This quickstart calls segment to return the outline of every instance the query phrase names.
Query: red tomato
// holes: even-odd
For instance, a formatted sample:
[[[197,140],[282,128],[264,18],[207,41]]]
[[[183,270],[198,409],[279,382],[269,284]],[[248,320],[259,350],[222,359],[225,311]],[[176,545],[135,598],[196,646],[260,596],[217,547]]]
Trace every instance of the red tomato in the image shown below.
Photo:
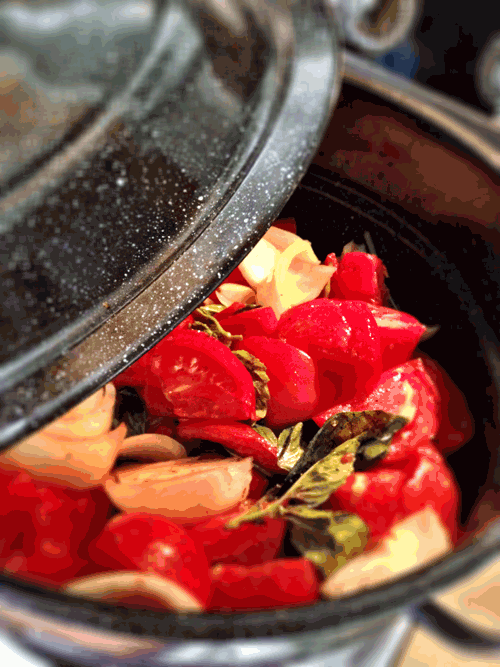
[[[464,396],[450,377],[438,363],[423,353],[418,353],[428,375],[432,380],[437,388],[438,404],[438,414],[440,423],[435,442],[438,449],[444,453],[449,453],[457,449],[474,435],[474,422]]]
[[[336,299],[359,300],[376,305],[382,305],[387,293],[384,282],[387,275],[387,270],[380,259],[375,255],[357,251],[347,253],[339,260],[337,270],[333,275],[330,282],[330,296]]]
[[[171,579],[184,586],[197,596],[205,604],[210,592],[210,581],[208,563],[201,544],[180,526],[161,516],[142,513],[132,513],[117,516],[109,522],[99,537],[90,545],[89,552],[94,562],[106,569],[115,570],[129,570],[152,571]]]
[[[197,524],[187,530],[188,535],[192,536],[197,543],[202,544],[206,555],[210,564],[221,563],[231,563],[249,566],[265,562],[275,557],[279,551],[284,537],[286,522],[282,519],[272,519],[266,518],[258,522],[247,522],[242,524],[236,529],[226,529],[226,524],[234,517],[238,515],[240,511],[215,517]]]
[[[110,505],[106,495],[100,490],[79,491],[52,484],[36,481],[26,473],[2,471],[0,476],[2,484],[0,518],[0,566],[12,574],[38,582],[58,585],[76,576],[86,563],[86,548],[89,540],[104,527]]]
[[[226,419],[247,420],[255,418],[255,392],[251,375],[244,366],[226,346],[203,332],[191,330],[185,330],[168,337],[164,342],[160,356],[156,356],[152,362],[152,371],[160,379],[163,392],[172,407],[172,414],[179,418],[206,419]]]
[[[406,460],[400,460],[392,465],[384,459],[372,469],[364,472],[356,472],[331,496],[330,503],[333,509],[356,513],[365,521],[370,530],[370,547],[382,538],[396,522],[427,507],[432,507],[441,518],[450,531],[452,541],[457,539],[457,520],[459,491],[452,473],[443,458],[428,439],[407,454]]]
[[[330,506],[336,511],[344,511],[357,514],[367,525],[370,531],[370,543],[368,547],[374,546],[389,530],[395,522],[402,514],[402,490],[407,478],[406,474],[400,470],[385,468],[383,461],[376,468],[363,472],[357,472],[349,476],[346,482],[330,497]]]
[[[407,313],[380,306],[368,305],[379,328],[383,370],[387,370],[404,363],[410,359],[422,335],[426,331],[426,327],[415,318]]]
[[[272,339],[261,336],[255,336],[237,342],[233,347],[237,350],[245,350],[264,363],[269,379],[268,385],[270,396],[265,420],[267,425],[275,430],[309,419],[318,403],[319,389],[315,363],[305,352],[280,340]]]
[[[254,461],[270,472],[284,472],[279,466],[277,460],[277,447],[267,440],[248,425],[231,421],[217,422],[207,420],[198,422],[181,422],[177,429],[177,437],[183,442],[191,440],[207,440],[221,444],[242,457],[252,456]]]
[[[435,436],[439,425],[437,412],[436,395],[436,389],[431,380],[428,376],[420,359],[415,359],[384,373],[370,395],[363,400],[337,404],[313,418],[320,427],[330,417],[341,412],[372,410],[382,410],[388,413],[397,415],[409,400],[416,413],[411,422],[394,436],[386,460],[393,461],[401,458],[405,460],[407,451],[416,447],[419,443]]]
[[[225,330],[234,335],[243,335],[244,337],[257,336],[262,336],[273,337],[276,331],[278,325],[278,321],[271,307],[268,307],[249,310],[242,313],[228,314],[225,309],[216,317]]]
[[[284,313],[279,322],[278,331],[279,338],[309,354],[314,361],[329,365],[329,369],[341,383],[340,400],[349,400],[357,396],[366,395],[379,377],[381,369],[380,338],[377,325],[366,303],[361,301],[343,301],[331,299],[318,299],[293,307]]]
[[[304,605],[319,600],[319,588],[314,567],[310,561],[301,558],[280,559],[249,567],[234,565],[217,565],[212,570],[213,586],[211,599],[208,604],[209,612],[247,611]]]

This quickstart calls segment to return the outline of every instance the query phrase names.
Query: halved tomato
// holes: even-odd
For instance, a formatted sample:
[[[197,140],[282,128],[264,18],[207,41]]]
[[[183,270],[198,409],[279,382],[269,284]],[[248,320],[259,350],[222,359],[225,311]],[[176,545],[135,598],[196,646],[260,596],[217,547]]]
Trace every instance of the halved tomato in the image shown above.
[[[318,402],[319,396],[319,388],[315,364],[309,355],[286,342],[261,336],[253,336],[237,342],[234,347],[238,350],[245,350],[264,363],[269,380],[268,387],[270,395],[265,420],[268,426],[275,429],[282,428],[310,418]]]
[[[152,372],[159,379],[163,393],[172,407],[172,414],[179,418],[204,419],[224,419],[247,420],[255,418],[255,392],[251,375],[240,360],[222,343],[202,332],[191,330],[184,330],[170,336],[162,342],[161,354],[154,357],[152,361]]]

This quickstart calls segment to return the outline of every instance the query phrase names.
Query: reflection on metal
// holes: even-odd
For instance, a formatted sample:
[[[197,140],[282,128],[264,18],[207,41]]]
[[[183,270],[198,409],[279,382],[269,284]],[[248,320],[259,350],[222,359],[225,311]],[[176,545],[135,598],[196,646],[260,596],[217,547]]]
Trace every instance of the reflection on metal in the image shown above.
[[[458,140],[496,171],[500,171],[500,117],[490,116],[452,98],[406,78],[391,72],[376,63],[350,52],[345,53],[345,62],[344,77],[347,82],[365,89],[403,108],[407,109],[423,120],[427,120]]]
[[[371,55],[383,55],[402,43],[413,30],[418,18],[421,4],[416,0],[391,0],[387,2],[379,2],[375,0],[330,0],[331,6],[344,38],[348,43]]]

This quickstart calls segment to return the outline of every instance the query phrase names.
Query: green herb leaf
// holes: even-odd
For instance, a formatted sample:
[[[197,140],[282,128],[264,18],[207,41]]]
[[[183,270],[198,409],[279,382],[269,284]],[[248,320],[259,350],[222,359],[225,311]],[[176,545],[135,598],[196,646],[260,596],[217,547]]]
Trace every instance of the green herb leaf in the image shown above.
[[[264,418],[267,413],[267,407],[270,396],[268,387],[269,377],[267,374],[265,365],[257,358],[246,351],[240,350],[233,352],[237,357],[245,366],[250,373],[252,377],[256,398],[256,412],[257,420]]]
[[[351,439],[337,447],[326,456],[309,468],[286,492],[282,497],[281,501],[292,500],[299,500],[311,507],[316,507],[327,501],[331,495],[345,482],[347,478],[354,470],[355,456],[364,436],[364,434]]]
[[[382,411],[364,411],[360,412],[340,413],[331,417],[316,434],[308,446],[303,456],[299,459],[280,486],[274,490],[274,495],[281,494],[285,492],[313,465],[329,454],[335,447],[352,438],[362,435],[366,438],[380,434],[388,423],[395,417]]]
[[[190,329],[202,331],[215,338],[229,347],[234,340],[242,340],[244,336],[238,335],[234,335],[226,331],[221,325],[214,314],[221,312],[225,309],[225,306],[214,304],[208,306],[204,306],[197,309],[192,313],[194,320],[189,326]]]
[[[363,551],[367,543],[369,535],[368,527],[357,515],[346,513],[312,509],[308,507],[289,508],[287,518],[292,522],[291,537],[292,544],[302,555],[313,563],[322,573],[326,577],[343,565],[350,559]]]
[[[290,471],[303,456],[305,447],[302,438],[303,423],[301,421],[292,427],[282,430],[277,440],[278,452],[278,465],[285,470]]]
[[[278,446],[278,440],[275,434],[270,428],[255,424],[253,428],[257,433],[263,437],[269,442],[275,446]]]

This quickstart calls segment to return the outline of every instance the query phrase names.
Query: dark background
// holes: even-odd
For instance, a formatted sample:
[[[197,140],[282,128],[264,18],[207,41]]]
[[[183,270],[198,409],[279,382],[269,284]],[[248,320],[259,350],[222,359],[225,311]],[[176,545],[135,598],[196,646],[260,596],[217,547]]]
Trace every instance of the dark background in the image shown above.
[[[421,83],[458,98],[485,111],[490,111],[490,106],[477,92],[474,79],[477,62],[490,36],[500,30],[500,14],[497,3],[493,0],[480,0],[452,2],[445,0],[426,0],[414,34],[414,57],[409,59],[410,49],[406,49],[404,61],[395,54],[390,54],[384,58],[384,64],[392,69],[397,69]]]

